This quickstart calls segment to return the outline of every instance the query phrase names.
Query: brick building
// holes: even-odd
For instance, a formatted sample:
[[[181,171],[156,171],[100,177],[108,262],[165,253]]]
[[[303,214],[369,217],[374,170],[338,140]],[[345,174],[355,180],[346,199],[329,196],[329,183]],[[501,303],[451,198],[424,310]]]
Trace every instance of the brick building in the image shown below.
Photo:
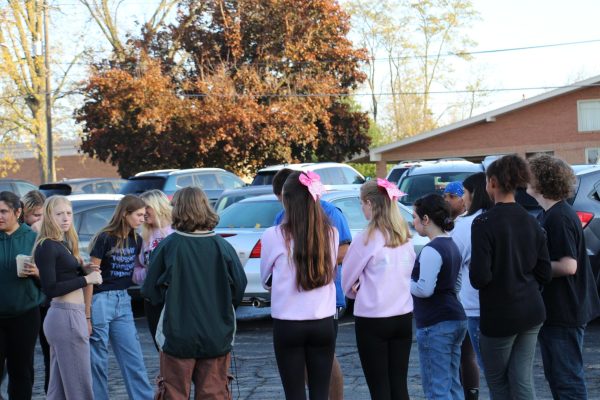
[[[377,163],[377,176],[385,176],[386,164],[403,160],[420,159],[436,159],[450,157],[461,157],[474,161],[479,161],[487,155],[517,153],[525,157],[541,152],[553,154],[572,164],[591,163],[600,163],[600,75],[592,78],[539,95],[468,119],[383,146],[370,149],[369,153],[351,161],[363,162],[368,161]]]
[[[78,146],[79,142],[76,140],[62,141],[56,144],[53,149],[55,160],[55,166],[57,181],[73,178],[112,177],[116,178],[119,177],[116,167],[93,158],[78,152]],[[10,149],[12,155],[17,161],[20,167],[18,171],[8,175],[7,178],[15,178],[27,180],[37,185],[41,183],[38,163],[34,155],[33,151],[24,145],[17,145],[14,149]]]

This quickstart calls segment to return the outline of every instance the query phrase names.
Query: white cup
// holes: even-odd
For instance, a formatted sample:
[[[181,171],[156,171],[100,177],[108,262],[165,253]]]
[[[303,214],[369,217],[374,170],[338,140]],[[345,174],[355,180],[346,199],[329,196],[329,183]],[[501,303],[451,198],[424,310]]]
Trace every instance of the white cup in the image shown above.
[[[17,276],[23,278],[28,276],[24,271],[25,263],[32,263],[32,258],[31,256],[19,254],[16,257],[17,272]]]

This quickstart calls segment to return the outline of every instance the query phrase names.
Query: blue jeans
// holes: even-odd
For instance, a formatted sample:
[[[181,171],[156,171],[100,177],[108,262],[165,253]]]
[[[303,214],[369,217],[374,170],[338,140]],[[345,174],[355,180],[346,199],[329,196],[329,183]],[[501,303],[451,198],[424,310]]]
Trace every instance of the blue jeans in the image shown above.
[[[90,338],[90,344],[94,400],[109,400],[108,377],[108,348],[109,340],[120,368],[129,398],[133,400],[151,400],[154,395],[154,391],[149,381],[143,359],[141,347],[134,323],[131,307],[131,299],[126,290],[115,290],[94,294],[92,302],[92,334]]]
[[[481,356],[480,343],[480,317],[467,317],[467,323],[468,333],[471,340],[472,345],[477,357],[478,364],[481,372],[484,372],[483,363]]]
[[[540,331],[538,337],[544,368],[545,377],[549,384],[554,399],[587,399],[587,392],[582,355],[584,332],[585,326],[575,327],[543,326]]]
[[[489,337],[483,334],[480,337],[480,347],[485,369],[486,379],[492,400],[528,400],[535,399],[535,394],[532,371],[538,334],[541,324],[526,331],[506,337]]]
[[[462,321],[444,321],[425,328],[417,328],[416,336],[418,345],[422,384],[426,399],[465,399],[459,376],[461,346],[467,331],[467,321]]]

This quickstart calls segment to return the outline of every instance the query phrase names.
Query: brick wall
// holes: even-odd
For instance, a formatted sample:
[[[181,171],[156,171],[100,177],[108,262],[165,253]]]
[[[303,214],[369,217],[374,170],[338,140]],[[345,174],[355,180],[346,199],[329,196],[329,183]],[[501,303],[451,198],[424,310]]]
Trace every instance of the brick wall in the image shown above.
[[[64,156],[56,158],[56,172],[57,180],[76,178],[109,177],[119,177],[116,167],[104,162],[81,155],[74,155],[72,156]],[[9,178],[17,178],[27,180],[37,185],[41,184],[39,168],[36,160],[31,158],[27,158],[19,160],[20,168],[16,173],[12,173],[7,176]]]
[[[600,99],[600,87],[592,87],[553,98],[497,117],[495,122],[484,122],[447,132],[429,139],[409,144],[382,154],[382,159],[391,162],[408,159],[433,159],[447,157],[474,157],[492,154],[515,153],[521,154],[550,151],[570,163],[585,163],[585,149],[600,147],[600,132],[580,133],[577,126],[577,100]]]

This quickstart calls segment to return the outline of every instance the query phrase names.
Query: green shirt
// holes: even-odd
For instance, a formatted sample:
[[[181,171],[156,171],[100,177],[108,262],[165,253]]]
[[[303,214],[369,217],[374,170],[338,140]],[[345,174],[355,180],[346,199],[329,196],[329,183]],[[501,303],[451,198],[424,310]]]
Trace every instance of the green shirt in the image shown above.
[[[16,270],[16,256],[20,254],[27,255],[31,255],[37,234],[26,224],[22,224],[16,231],[9,235],[0,231],[0,318],[10,318],[18,316],[28,311],[44,302],[45,298],[40,288],[39,283],[35,278],[18,278]]]
[[[231,351],[235,325],[234,308],[241,303],[247,282],[244,270],[233,247],[221,237],[213,232],[195,233],[185,233],[176,231],[161,242],[151,255],[149,270],[141,291],[143,296],[155,305],[165,303],[158,328],[157,341],[163,352],[178,358],[212,358],[224,355]]]

